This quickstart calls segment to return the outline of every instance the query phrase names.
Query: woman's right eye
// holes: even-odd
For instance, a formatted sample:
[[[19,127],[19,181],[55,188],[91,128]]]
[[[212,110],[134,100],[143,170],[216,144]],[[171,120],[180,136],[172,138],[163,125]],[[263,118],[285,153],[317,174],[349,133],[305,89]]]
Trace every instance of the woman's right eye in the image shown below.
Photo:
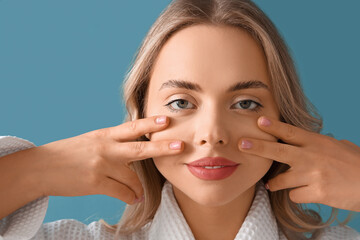
[[[189,101],[182,99],[176,99],[166,104],[165,106],[169,108],[169,110],[173,112],[177,112],[184,109],[190,109],[194,107],[188,108],[186,107],[189,106],[194,106]]]

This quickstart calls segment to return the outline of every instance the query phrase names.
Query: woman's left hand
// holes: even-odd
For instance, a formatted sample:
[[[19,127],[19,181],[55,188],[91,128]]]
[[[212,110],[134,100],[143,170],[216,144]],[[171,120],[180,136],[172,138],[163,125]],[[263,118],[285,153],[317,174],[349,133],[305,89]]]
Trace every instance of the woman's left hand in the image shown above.
[[[360,147],[353,143],[347,140],[340,140],[324,135],[308,131],[274,119],[267,118],[271,124],[267,125],[262,125],[264,117],[260,117],[257,122],[260,129],[280,139],[286,143],[273,142],[264,140],[249,138],[242,138],[239,142],[239,150],[287,164],[291,167],[287,170],[268,181],[269,191],[275,191],[290,188],[294,188],[289,192],[289,196],[292,201],[298,203],[318,203],[342,209],[360,212]],[[251,147],[246,149],[241,147],[249,144],[243,143],[243,140],[250,142]]]

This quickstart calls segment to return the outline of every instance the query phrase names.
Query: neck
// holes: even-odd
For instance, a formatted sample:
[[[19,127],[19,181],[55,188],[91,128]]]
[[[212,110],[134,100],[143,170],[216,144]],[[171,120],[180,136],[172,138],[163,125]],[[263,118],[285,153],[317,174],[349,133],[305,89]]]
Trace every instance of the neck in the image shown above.
[[[191,199],[179,190],[173,187],[175,197],[182,212],[196,240],[208,240],[217,239],[232,240],[235,238],[245,219],[251,206],[255,193],[255,185],[254,185],[232,201],[224,205],[212,207],[201,205]]]

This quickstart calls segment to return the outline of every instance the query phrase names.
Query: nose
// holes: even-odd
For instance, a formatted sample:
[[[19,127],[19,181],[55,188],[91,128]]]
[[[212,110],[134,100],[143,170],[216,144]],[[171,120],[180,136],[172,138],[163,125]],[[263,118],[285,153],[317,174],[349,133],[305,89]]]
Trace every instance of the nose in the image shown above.
[[[224,119],[220,116],[225,116],[220,111],[215,109],[210,111],[208,108],[208,110],[202,111],[202,113],[199,112],[198,118],[196,122],[194,138],[195,144],[200,146],[204,146],[209,145],[207,146],[213,147],[224,146],[228,144],[229,140],[228,128],[228,124],[226,124],[226,119]]]

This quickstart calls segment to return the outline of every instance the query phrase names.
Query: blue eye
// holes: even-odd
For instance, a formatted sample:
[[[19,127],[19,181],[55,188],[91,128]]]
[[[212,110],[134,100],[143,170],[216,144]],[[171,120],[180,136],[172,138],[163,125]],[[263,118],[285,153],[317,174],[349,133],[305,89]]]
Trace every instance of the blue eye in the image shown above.
[[[239,109],[242,109],[258,112],[258,110],[262,107],[263,107],[262,105],[252,100],[248,99],[246,100],[242,100],[238,102],[235,104],[233,105],[238,105],[242,108]]]
[[[183,109],[187,109],[186,107],[190,105],[192,105],[189,101],[182,99],[178,99],[174,100],[170,102],[165,105],[166,106],[168,107],[170,111],[176,112],[181,110]]]

